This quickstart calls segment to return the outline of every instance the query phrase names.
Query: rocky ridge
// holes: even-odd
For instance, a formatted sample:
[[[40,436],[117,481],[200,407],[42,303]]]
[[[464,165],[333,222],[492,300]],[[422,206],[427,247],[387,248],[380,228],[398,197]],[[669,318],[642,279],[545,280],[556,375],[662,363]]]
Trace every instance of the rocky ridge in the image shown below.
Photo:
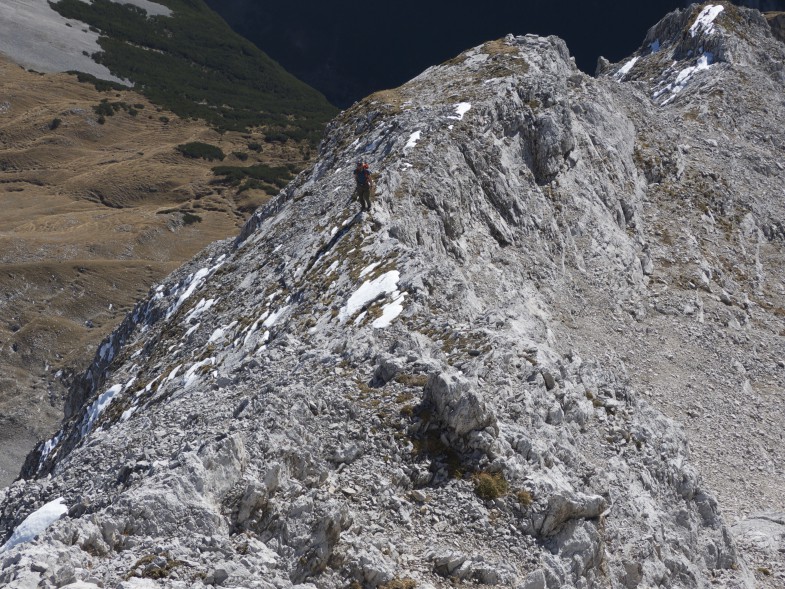
[[[714,3],[673,13],[653,28],[634,62],[602,65],[598,79],[579,73],[560,39],[510,36],[467,51],[396,89],[371,96],[340,115],[329,128],[317,162],[248,222],[237,240],[216,243],[156,288],[101,347],[93,364],[74,388],[64,429],[29,456],[22,479],[0,492],[0,521],[7,536],[44,518],[36,509],[61,498],[69,514],[49,524],[36,541],[0,549],[0,581],[11,587],[175,587],[440,586],[461,580],[534,589],[561,587],[749,587],[782,582],[782,471],[774,468],[738,481],[724,470],[760,448],[776,465],[782,349],[781,204],[783,135],[767,118],[778,120],[785,51],[758,13]],[[358,214],[350,202],[352,167],[357,158],[367,159],[378,176],[374,214]],[[686,400],[695,416],[682,430],[673,420]],[[750,484],[742,507],[727,500]],[[755,430],[728,428],[730,418]]]

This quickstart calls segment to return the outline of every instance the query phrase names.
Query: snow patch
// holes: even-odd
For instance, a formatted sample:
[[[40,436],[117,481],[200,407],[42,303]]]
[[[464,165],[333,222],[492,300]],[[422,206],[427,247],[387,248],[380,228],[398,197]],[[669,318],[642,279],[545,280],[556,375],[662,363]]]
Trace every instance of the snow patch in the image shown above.
[[[25,519],[14,531],[8,540],[0,549],[0,554],[5,552],[20,544],[31,541],[41,534],[53,523],[59,519],[68,512],[68,508],[63,497],[51,501],[29,515]]]
[[[418,130],[412,133],[409,138],[405,146],[405,149],[409,149],[414,148],[421,137],[421,131]]]
[[[98,41],[99,32],[90,31],[87,24],[63,17],[52,8],[48,2],[41,0],[3,0],[0,4],[0,52],[22,66],[42,72],[61,72],[76,70],[91,74],[101,79],[110,80],[130,86],[130,83],[111,74],[108,68],[93,61],[89,56],[101,51]]]
[[[631,70],[640,58],[641,57],[637,56],[629,60],[618,70],[614,76],[617,80],[621,81]]]
[[[467,102],[461,102],[455,106],[455,115],[447,118],[458,120],[462,120],[464,116],[471,108],[471,104]]]
[[[649,46],[652,54],[658,53],[661,48],[660,40],[659,39],[655,39]]]
[[[41,455],[39,460],[39,464],[42,464],[48,457],[54,448],[58,445],[62,438],[62,431],[60,431],[52,438],[47,441],[44,445],[41,451]]]
[[[199,380],[199,374],[196,372],[201,368],[210,365],[215,365],[216,361],[215,357],[211,357],[193,364],[186,372],[183,378],[183,385],[184,389],[188,389]]]
[[[396,291],[398,282],[401,274],[396,270],[392,270],[372,280],[364,282],[351,296],[343,307],[339,310],[339,322],[343,324],[347,319],[353,315],[368,303],[372,301],[382,294],[389,294]]]
[[[149,16],[171,16],[172,10],[167,7],[149,0],[110,0],[113,2],[123,4],[131,4],[146,11]]]
[[[113,386],[100,395],[88,408],[86,413],[86,417],[81,427],[81,436],[84,437],[89,433],[106,408],[110,405],[114,397],[132,385],[136,379],[134,376],[126,385],[118,384]]]
[[[177,301],[167,312],[167,318],[171,317],[192,294],[206,282],[206,279],[222,266],[227,255],[221,255],[218,259],[216,264],[209,268],[202,268],[188,278],[185,284],[179,288],[187,287],[186,289],[179,297]]]
[[[168,382],[172,380],[176,377],[182,366],[183,365],[177,365],[176,367],[171,370],[169,374],[164,380],[162,384]]]
[[[689,31],[692,37],[694,37],[701,32],[705,32],[706,35],[712,35],[715,29],[714,21],[720,13],[724,10],[724,6],[720,5],[707,5],[698,16],[694,24],[690,27]]]
[[[653,99],[658,99],[667,93],[671,93],[671,96],[665,99],[660,105],[663,106],[674,100],[679,93],[685,88],[690,80],[697,72],[707,70],[712,66],[713,60],[713,54],[709,52],[704,52],[704,54],[699,58],[694,66],[687,67],[680,71],[674,81],[656,92],[652,96]]]
[[[361,278],[373,271],[375,268],[379,266],[381,262],[374,262],[366,267],[360,272],[359,277]]]
[[[382,311],[382,315],[372,322],[372,328],[385,328],[389,326],[394,319],[400,315],[403,310],[403,303],[404,299],[407,295],[407,293],[401,293],[397,296],[393,295],[394,300],[390,303],[384,306]]]
[[[198,318],[202,314],[207,311],[215,304],[216,300],[212,299],[206,300],[203,297],[199,302],[187,315],[184,320],[185,323],[192,323],[192,321]]]
[[[283,306],[276,311],[271,314],[264,320],[263,325],[264,327],[269,328],[273,326],[284,312],[290,307],[288,306]]]

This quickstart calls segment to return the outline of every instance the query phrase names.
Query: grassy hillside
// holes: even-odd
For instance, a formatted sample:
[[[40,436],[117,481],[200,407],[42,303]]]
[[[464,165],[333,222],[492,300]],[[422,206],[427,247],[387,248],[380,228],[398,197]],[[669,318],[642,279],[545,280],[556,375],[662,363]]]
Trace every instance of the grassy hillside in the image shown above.
[[[99,0],[88,4],[80,0],[61,0],[51,5],[62,16],[84,22],[101,33],[99,43],[103,51],[93,57],[117,76],[133,81],[135,89],[157,104],[185,117],[204,119],[219,130],[240,130],[263,126],[271,140],[306,139],[315,144],[321,135],[324,125],[337,111],[321,94],[292,76],[251,43],[233,32],[224,21],[207,7],[202,0],[155,0],[173,10],[172,16],[148,16],[143,10],[131,5]]]

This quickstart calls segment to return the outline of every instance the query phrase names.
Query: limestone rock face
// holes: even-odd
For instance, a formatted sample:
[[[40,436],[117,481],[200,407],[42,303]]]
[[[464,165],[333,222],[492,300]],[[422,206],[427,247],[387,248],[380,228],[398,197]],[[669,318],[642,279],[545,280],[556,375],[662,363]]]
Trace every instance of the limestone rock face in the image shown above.
[[[674,13],[653,28],[634,61],[603,65],[599,79],[579,73],[560,39],[511,36],[473,48],[400,87],[370,96],[331,122],[318,161],[253,216],[236,240],[216,243],[153,290],[102,348],[75,388],[64,428],[30,455],[22,479],[0,492],[0,532],[7,538],[27,515],[61,496],[69,511],[33,541],[0,553],[0,585],[52,587],[75,583],[122,587],[245,587],[446,586],[456,579],[526,589],[778,586],[781,560],[775,519],[736,528],[745,539],[740,553],[725,514],[781,511],[783,450],[773,438],[785,421],[775,391],[785,353],[780,335],[785,296],[781,271],[785,135],[765,120],[782,120],[781,65],[785,51],[756,12],[710,3]],[[376,197],[371,215],[350,201],[356,160],[365,159],[376,177]],[[754,451],[766,454],[759,468],[738,474]],[[768,575],[747,565],[765,553],[772,563]]]
[[[774,36],[785,44],[785,12],[770,12],[765,15]]]

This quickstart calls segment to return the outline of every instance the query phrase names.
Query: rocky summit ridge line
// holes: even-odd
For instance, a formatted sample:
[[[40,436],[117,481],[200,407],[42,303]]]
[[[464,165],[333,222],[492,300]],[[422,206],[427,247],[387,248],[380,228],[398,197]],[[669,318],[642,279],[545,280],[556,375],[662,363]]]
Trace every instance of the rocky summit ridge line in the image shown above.
[[[20,480],[0,492],[0,526],[8,543],[0,549],[0,583],[9,587],[134,587],[447,586],[460,581],[533,589],[613,587],[775,587],[782,583],[783,450],[775,437],[784,424],[781,405],[785,287],[782,282],[782,127],[785,50],[758,12],[713,2],[671,14],[653,29],[632,63],[602,65],[598,79],[578,72],[561,39],[511,36],[476,47],[397,88],[370,96],[330,124],[316,164],[252,217],[236,240],[216,243],[154,290],[103,345],[71,396],[63,429],[30,455]],[[363,157],[377,174],[377,199],[369,216],[350,203],[353,163]],[[756,469],[731,470],[746,456]],[[727,522],[720,505],[738,518]],[[663,413],[687,422],[682,429]]]

